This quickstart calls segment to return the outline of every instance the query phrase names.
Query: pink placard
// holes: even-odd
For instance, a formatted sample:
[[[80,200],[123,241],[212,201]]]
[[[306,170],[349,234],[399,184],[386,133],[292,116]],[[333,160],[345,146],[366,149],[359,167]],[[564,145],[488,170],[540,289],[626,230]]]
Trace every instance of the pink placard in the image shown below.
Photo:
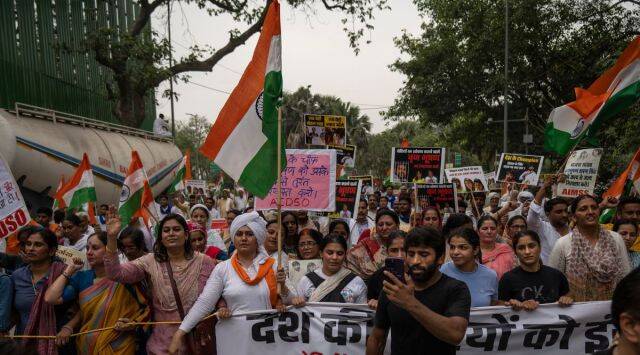
[[[281,187],[282,193],[282,210],[334,211],[335,207],[336,156],[335,150],[325,149],[318,150],[286,149],[286,155],[287,167],[283,170]],[[277,208],[277,189],[275,183],[265,199],[255,198],[255,210],[268,210]]]

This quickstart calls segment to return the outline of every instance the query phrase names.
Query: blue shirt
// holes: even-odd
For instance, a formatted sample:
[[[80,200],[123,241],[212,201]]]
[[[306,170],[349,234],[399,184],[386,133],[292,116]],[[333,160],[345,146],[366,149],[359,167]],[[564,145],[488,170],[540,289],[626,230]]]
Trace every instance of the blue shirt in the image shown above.
[[[11,279],[13,281],[14,297],[13,307],[18,313],[19,317],[19,321],[16,327],[16,334],[23,334],[29,318],[31,308],[35,300],[36,296],[35,292],[40,290],[48,278],[48,275],[44,277],[33,285],[32,282],[32,273],[28,264],[12,272]],[[54,307],[56,315],[56,329],[60,329],[69,319],[66,315],[66,311],[69,305],[62,304]]]
[[[69,281],[63,292],[62,298],[64,302],[68,302],[73,300],[77,298],[78,294],[93,285],[95,278],[95,272],[91,269],[89,270],[79,271],[72,276]]]
[[[11,327],[11,315],[13,295],[13,285],[10,277],[4,273],[0,273],[0,295],[2,295],[0,298],[0,332],[8,332]]]
[[[453,262],[448,262],[441,266],[440,271],[445,275],[466,283],[471,295],[471,307],[479,307],[490,306],[492,301],[497,301],[498,297],[498,284],[497,275],[495,271],[481,264],[477,264],[476,270],[472,272],[465,272],[458,269]]]

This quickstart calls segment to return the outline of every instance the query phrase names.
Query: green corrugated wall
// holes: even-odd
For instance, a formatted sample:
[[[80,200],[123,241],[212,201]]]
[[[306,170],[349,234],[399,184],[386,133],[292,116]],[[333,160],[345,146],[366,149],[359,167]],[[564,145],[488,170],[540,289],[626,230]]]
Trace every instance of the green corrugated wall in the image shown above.
[[[113,102],[107,101],[104,82],[110,79],[110,72],[96,62],[92,55],[66,50],[62,47],[80,48],[87,32],[99,27],[113,26],[122,31],[132,23],[138,8],[134,0],[0,0],[0,107],[11,108],[18,102],[44,107],[110,122],[119,122],[112,114]],[[155,116],[155,103],[151,94],[146,104],[146,117],[142,128],[150,129]],[[148,30],[144,35],[150,35]]]

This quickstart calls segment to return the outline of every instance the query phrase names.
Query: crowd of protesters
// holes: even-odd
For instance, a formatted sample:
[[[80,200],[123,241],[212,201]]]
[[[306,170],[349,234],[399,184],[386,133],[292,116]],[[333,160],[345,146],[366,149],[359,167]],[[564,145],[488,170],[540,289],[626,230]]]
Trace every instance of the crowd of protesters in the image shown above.
[[[382,354],[390,330],[391,354],[453,354],[466,331],[471,307],[502,305],[534,313],[540,304],[553,303],[569,307],[575,302],[622,299],[614,321],[619,330],[635,329],[630,322],[637,321],[636,303],[622,297],[615,287],[620,284],[637,297],[639,277],[633,269],[640,265],[640,242],[637,235],[640,218],[640,198],[602,199],[586,194],[571,200],[549,196],[559,176],[551,176],[539,186],[516,192],[476,192],[459,195],[458,211],[415,202],[410,185],[370,192],[359,202],[356,215],[334,219],[304,211],[282,211],[280,231],[275,211],[253,211],[253,198],[242,191],[222,190],[217,197],[160,196],[157,200],[160,215],[154,228],[121,223],[114,206],[100,205],[97,223],[92,226],[86,213],[39,208],[34,214],[39,225],[26,227],[14,236],[16,247],[0,254],[0,335],[51,335],[55,337],[23,340],[23,352],[51,354],[216,354],[215,325],[237,312],[299,307],[311,302],[365,303],[376,312],[374,327],[367,342],[367,354]],[[287,269],[290,261],[318,260],[316,270],[309,270],[294,284]],[[616,207],[616,215],[611,221],[600,221],[602,209]],[[58,251],[72,249],[84,256],[63,260]],[[638,339],[628,335],[619,340],[619,346],[628,346]],[[278,256],[278,236],[281,232],[283,252]],[[83,333],[96,328],[108,328],[104,331]]]

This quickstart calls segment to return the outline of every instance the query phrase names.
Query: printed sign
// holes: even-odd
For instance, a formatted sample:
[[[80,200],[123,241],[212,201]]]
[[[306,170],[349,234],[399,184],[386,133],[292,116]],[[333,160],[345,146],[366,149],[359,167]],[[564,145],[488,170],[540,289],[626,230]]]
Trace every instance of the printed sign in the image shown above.
[[[458,210],[457,201],[457,193],[454,183],[447,184],[414,184],[417,192],[417,197],[419,205],[422,210],[429,206],[437,206],[442,213],[454,213]]]
[[[0,239],[4,238],[15,232],[26,225],[31,221],[31,217],[27,208],[19,187],[14,178],[10,169],[2,157],[0,155]]]
[[[305,124],[305,144],[310,145],[322,146],[331,145],[344,146],[346,143],[346,116],[304,114]]]
[[[558,195],[564,197],[574,197],[585,194],[593,194],[597,177],[599,164],[603,151],[600,147],[595,149],[586,149],[573,151],[568,159],[564,169],[564,173],[566,177],[565,181],[558,184],[557,191]]]
[[[205,180],[185,180],[185,192],[187,196],[192,195],[196,195],[196,197],[208,197],[208,192],[207,185]]]
[[[347,168],[352,168],[355,166],[356,146],[347,144],[343,146],[332,145],[328,145],[326,149],[332,149],[336,150],[336,161],[337,165],[340,165]]]
[[[503,182],[514,182],[534,186],[538,184],[539,177],[541,173],[544,158],[541,156],[502,153],[498,167],[497,180]]]
[[[300,210],[333,212],[335,209],[336,150],[318,150],[286,149],[286,155],[287,166],[281,175],[282,210]],[[255,198],[255,210],[268,210],[277,208],[277,189],[276,182],[265,199]]]
[[[365,354],[367,338],[370,334],[375,312],[363,304],[309,303],[303,307],[290,309],[280,314],[276,310],[237,312],[230,318],[216,324],[217,350],[218,354],[309,354]],[[472,309],[465,337],[458,347],[457,352],[463,354],[485,354],[491,352],[509,355],[533,353],[540,354],[584,354],[606,349],[612,344],[613,328],[610,312],[610,301],[577,303],[569,307],[560,307],[556,304],[544,304],[532,312],[514,312],[510,308],[499,306]]]
[[[348,179],[351,180],[360,180],[362,181],[361,186],[361,196],[367,196],[372,193],[374,192],[373,183],[374,180],[372,175],[358,175],[356,176],[349,176]]]
[[[481,166],[471,166],[467,167],[445,169],[448,183],[453,183],[456,187],[457,192],[461,192],[466,193],[474,191],[487,191],[487,183]]]
[[[362,180],[344,180],[340,179],[336,181],[336,200],[335,205],[336,209],[335,212],[329,213],[328,216],[332,218],[355,218],[357,213],[358,206],[361,194],[361,186]]]
[[[292,286],[297,286],[301,278],[306,275],[306,274],[322,268],[322,259],[313,259],[309,260],[288,260],[288,280]]]
[[[391,166],[391,181],[403,183],[409,182],[418,183],[439,183],[443,182],[443,175],[445,163],[445,148],[400,148],[392,147]]]

